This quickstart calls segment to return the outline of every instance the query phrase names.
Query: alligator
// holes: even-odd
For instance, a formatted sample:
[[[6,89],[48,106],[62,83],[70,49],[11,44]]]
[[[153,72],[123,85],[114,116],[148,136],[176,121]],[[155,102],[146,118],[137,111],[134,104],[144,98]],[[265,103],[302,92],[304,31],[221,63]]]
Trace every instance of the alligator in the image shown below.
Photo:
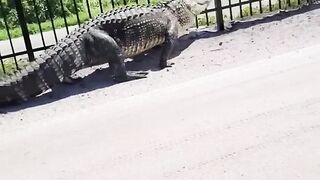
[[[54,45],[46,50],[32,61],[24,68],[0,81],[0,105],[15,102],[22,102],[39,95],[51,88],[58,83],[67,82],[71,80],[71,76],[77,71],[84,68],[108,63],[113,73],[113,79],[117,82],[122,82],[146,77],[146,73],[136,72],[127,72],[125,65],[125,59],[133,57],[156,46],[162,46],[159,64],[162,69],[169,66],[167,61],[172,51],[175,40],[188,28],[192,25],[195,17],[207,8],[211,0],[168,0],[155,5],[136,5],[119,8],[99,15],[95,18],[84,23]]]

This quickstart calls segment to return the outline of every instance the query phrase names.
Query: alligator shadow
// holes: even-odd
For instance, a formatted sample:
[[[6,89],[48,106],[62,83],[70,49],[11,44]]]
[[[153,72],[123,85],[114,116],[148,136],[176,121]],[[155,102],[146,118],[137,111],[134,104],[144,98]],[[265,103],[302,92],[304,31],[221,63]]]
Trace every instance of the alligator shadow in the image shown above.
[[[53,87],[52,91],[46,93],[36,97],[32,98],[26,102],[24,102],[2,106],[0,104],[0,114],[5,114],[11,112],[15,112],[24,109],[39,106],[57,101],[72,96],[82,94],[99,89],[113,86],[119,84],[113,81],[112,77],[113,73],[107,64],[106,67],[99,68],[94,68],[93,72],[88,73],[85,69],[83,73],[80,74],[85,76],[71,84],[58,84]],[[162,71],[159,67],[159,59],[161,52],[161,47],[156,47],[142,55],[135,56],[133,60],[129,60],[126,64],[127,71],[146,71],[150,72],[157,71]],[[178,56],[182,51],[192,44],[195,40],[200,38],[194,38],[192,34],[186,35],[178,40],[179,44],[178,48],[175,48],[173,54],[172,52],[171,58]],[[222,34],[217,32],[209,36],[213,37],[212,35],[216,36]]]
[[[30,101],[15,105],[12,105],[4,107],[0,107],[0,114],[2,113],[15,112],[19,110],[42,105],[50,103],[61,100],[61,99],[80,94],[107,87],[113,86],[117,84],[112,79],[112,74],[110,68],[106,68],[102,69],[98,69],[93,73],[82,78],[77,82],[73,84],[62,84],[56,85],[52,92],[44,94],[40,96],[30,99]],[[279,21],[292,16],[304,13],[308,11],[320,8],[320,4],[314,4],[316,5],[303,6],[299,9],[291,11],[286,12],[282,12],[257,19],[246,21],[239,21],[231,24],[231,26],[225,31],[206,31],[208,30],[200,31],[195,31],[180,37],[171,58],[178,56],[181,52],[187,48],[195,41],[200,39],[211,38],[224,34],[231,33],[238,30],[248,28],[255,25],[260,24],[266,23],[274,21]],[[126,62],[126,66],[128,71],[160,71],[159,66],[159,59],[161,51],[160,47],[157,47],[142,55],[135,57],[133,61]]]

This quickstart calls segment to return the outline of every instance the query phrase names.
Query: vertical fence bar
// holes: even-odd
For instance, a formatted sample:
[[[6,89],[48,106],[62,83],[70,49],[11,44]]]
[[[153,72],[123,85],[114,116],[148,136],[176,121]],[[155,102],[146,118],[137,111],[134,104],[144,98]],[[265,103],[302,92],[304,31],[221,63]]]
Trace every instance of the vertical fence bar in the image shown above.
[[[240,13],[240,17],[243,18],[242,4],[241,0],[239,0],[239,7]]]
[[[279,6],[278,6],[280,10],[282,8],[281,4],[281,0],[278,0]]]
[[[67,33],[68,34],[69,34],[69,30],[66,16],[64,8],[63,2],[64,1],[60,0],[60,3],[63,17],[65,26]]]
[[[100,12],[103,13],[104,12],[103,9],[103,5],[101,0],[99,0]]]
[[[209,26],[209,21],[208,12],[205,13],[206,21],[206,25]],[[208,9],[204,10],[207,11],[207,10]]]
[[[228,0],[229,4],[229,5],[230,19],[233,20],[233,16],[231,4],[232,4],[231,1],[232,0]]]
[[[198,17],[196,15],[195,18],[196,28],[200,27],[199,26]]]
[[[224,24],[223,15],[221,3],[221,0],[215,0],[214,3],[215,1],[216,12],[216,16],[217,30],[220,31],[224,30]]]
[[[252,0],[249,0],[249,11],[251,17],[253,14],[252,4]]]
[[[24,11],[22,5],[21,0],[14,0],[16,8],[19,21],[20,25],[22,31],[25,44],[29,60],[29,61],[33,61],[34,59],[34,55],[31,43],[29,34],[27,25],[25,20]]]
[[[6,70],[5,69],[4,64],[1,53],[0,51],[0,60],[2,68],[3,73],[6,74]],[[0,1],[0,3],[1,3],[1,2]]]
[[[0,1],[0,6],[1,6],[0,8],[2,17],[4,18],[5,27],[7,32],[7,35],[9,39],[9,41],[11,48],[12,53],[15,54],[15,49],[14,49],[12,40],[9,28],[7,21],[6,15],[2,12],[4,12],[4,10],[1,0]],[[19,68],[18,65],[17,60],[15,55],[14,58],[15,64],[17,69]]]
[[[88,13],[90,19],[92,19],[92,16],[90,8],[90,4],[88,0],[86,0],[86,4]]]
[[[262,4],[262,0],[259,0],[259,6],[260,14],[264,13],[263,12]]]
[[[269,0],[269,11],[272,12],[272,2],[273,1]]]
[[[77,4],[75,0],[73,0],[75,11],[77,19],[78,25],[80,28],[80,20],[78,12]]]
[[[114,10],[115,6],[114,0],[111,0],[112,7]]]
[[[42,29],[40,20],[39,16],[38,5],[37,7],[36,2],[37,1],[33,0],[33,4],[34,8],[37,21],[39,28],[42,41],[44,48],[46,46],[45,43],[45,42]]]
[[[48,0],[46,0],[47,7],[49,12],[49,15],[53,31],[54,35],[55,41],[58,42],[56,31],[54,23],[53,15],[51,7]]]

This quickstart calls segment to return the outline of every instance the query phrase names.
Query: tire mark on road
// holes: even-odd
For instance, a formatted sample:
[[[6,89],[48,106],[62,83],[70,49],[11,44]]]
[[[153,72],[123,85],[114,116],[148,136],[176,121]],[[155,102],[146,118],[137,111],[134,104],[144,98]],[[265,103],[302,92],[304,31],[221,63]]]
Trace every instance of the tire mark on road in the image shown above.
[[[315,131],[319,131],[320,129],[320,124],[315,124],[315,125],[304,127],[298,129],[285,132],[282,136],[275,138],[271,138],[260,143],[248,146],[237,151],[225,153],[220,156],[216,158],[204,161],[201,161],[194,164],[189,165],[185,165],[179,168],[172,171],[166,172],[163,173],[163,177],[166,178],[174,178],[184,173],[201,169],[208,166],[212,167],[222,163],[220,162],[226,160],[231,160],[237,158],[241,156],[249,153],[253,153],[260,150],[267,149],[271,147],[274,147],[275,144],[281,144],[287,142],[289,138],[290,139],[296,138],[303,135],[307,133],[311,133]]]
[[[232,131],[233,129],[241,127],[253,122],[262,121],[278,116],[282,113],[297,112],[297,108],[301,112],[312,113],[319,116],[320,112],[312,111],[312,108],[315,106],[320,105],[320,97],[318,98],[308,99],[308,100],[298,103],[286,105],[279,108],[257,114],[250,117],[238,120],[231,122],[220,128],[210,128],[199,131],[193,133],[167,142],[151,144],[149,147],[133,152],[125,154],[118,155],[113,158],[105,162],[109,162],[102,166],[109,166],[113,167],[138,160],[156,155],[164,152],[168,152],[184,146],[192,144],[204,138],[208,138],[212,141],[219,138]],[[263,147],[266,142],[262,144],[257,144],[245,148],[245,152],[251,149],[258,149],[258,147]],[[240,152],[233,152],[222,156],[221,159],[226,158],[234,156]],[[296,131],[288,131],[281,139],[288,136],[292,135]],[[316,130],[320,126],[320,125],[316,125]],[[202,162],[203,164],[207,164],[206,162]],[[214,137],[209,137],[213,135],[214,133]],[[309,128],[313,129],[312,127]]]

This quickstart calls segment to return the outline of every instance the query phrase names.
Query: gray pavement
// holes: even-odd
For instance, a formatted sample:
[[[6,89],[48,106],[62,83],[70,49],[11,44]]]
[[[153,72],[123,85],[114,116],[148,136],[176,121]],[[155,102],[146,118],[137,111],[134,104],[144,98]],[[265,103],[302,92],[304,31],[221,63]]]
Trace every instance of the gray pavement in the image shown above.
[[[108,179],[117,180],[137,179],[146,180],[196,180],[220,179],[231,180],[268,180],[272,179],[303,180],[318,180],[320,176],[320,144],[317,137],[320,137],[320,101],[319,97],[320,85],[320,76],[315,76],[320,69],[318,45],[265,60],[258,61],[233,68],[147,93],[111,101],[100,99],[86,108],[77,109],[74,113],[57,113],[53,116],[48,116],[37,123],[6,131],[1,133],[0,148],[0,178],[9,180],[19,179],[30,180],[39,179],[54,180],[87,179],[104,180]]]

